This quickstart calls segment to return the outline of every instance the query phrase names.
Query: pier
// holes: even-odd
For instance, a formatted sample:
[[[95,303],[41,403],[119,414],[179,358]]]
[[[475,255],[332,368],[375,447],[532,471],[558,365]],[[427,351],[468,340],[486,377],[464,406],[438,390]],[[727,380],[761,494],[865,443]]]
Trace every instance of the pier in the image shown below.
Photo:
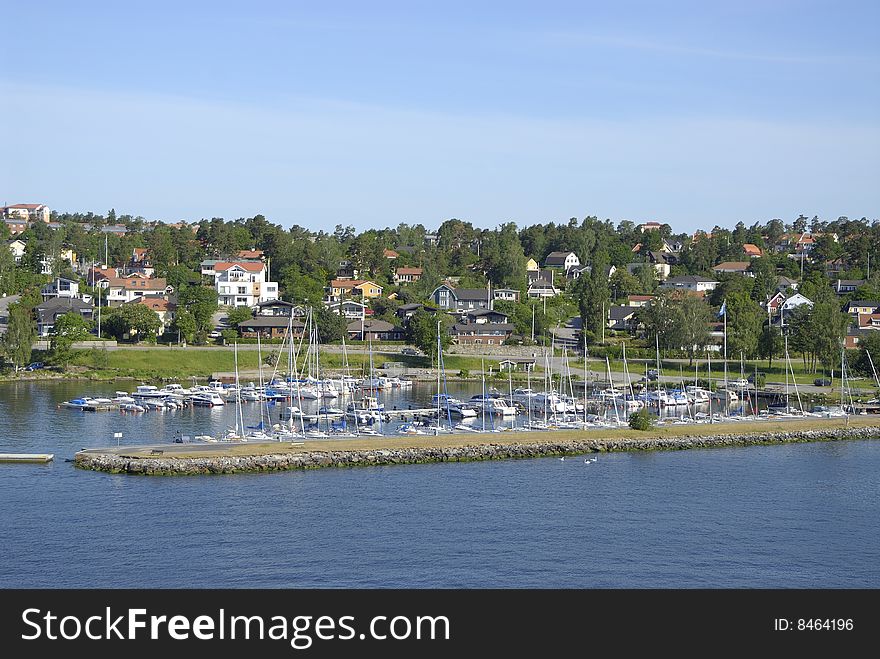
[[[28,454],[24,453],[20,454],[4,453],[0,453],[0,463],[46,463],[51,462],[54,458],[54,454]]]
[[[700,449],[829,441],[880,439],[880,420],[870,417],[829,419],[799,419],[772,421],[707,424],[701,427],[689,426],[655,427],[645,432],[623,429],[572,430],[535,432],[502,432],[460,435],[383,436],[348,439],[307,440],[303,442],[248,442],[244,443],[137,446],[83,450],[75,454],[75,465],[79,468],[115,473],[150,475],[189,475],[245,473],[325,468],[529,458],[613,452]]]

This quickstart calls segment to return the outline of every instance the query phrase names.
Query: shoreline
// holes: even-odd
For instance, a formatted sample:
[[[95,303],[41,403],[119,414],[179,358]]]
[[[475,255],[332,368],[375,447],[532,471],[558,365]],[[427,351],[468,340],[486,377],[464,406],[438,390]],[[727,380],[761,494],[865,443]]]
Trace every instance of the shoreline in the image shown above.
[[[700,449],[831,441],[880,439],[880,419],[854,419],[844,419],[721,424],[712,428],[655,428],[647,432],[624,430],[521,432],[498,433],[481,440],[471,435],[446,435],[322,441],[307,441],[301,444],[270,442],[222,445],[180,445],[172,444],[84,450],[75,454],[74,463],[76,468],[118,474],[161,476],[260,473],[310,469],[515,459],[577,455],[594,453]]]

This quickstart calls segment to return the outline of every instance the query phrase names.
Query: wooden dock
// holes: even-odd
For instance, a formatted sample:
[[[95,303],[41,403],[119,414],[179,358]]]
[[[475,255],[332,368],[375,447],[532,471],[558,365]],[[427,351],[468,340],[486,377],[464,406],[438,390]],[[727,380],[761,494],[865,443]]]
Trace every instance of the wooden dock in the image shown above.
[[[0,463],[46,463],[51,462],[54,458],[54,454],[24,454],[0,453]]]

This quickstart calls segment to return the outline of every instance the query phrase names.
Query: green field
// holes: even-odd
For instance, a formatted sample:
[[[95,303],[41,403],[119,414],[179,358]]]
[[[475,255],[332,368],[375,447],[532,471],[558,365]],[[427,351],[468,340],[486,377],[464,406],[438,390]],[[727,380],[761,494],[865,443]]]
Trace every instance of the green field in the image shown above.
[[[97,378],[130,377],[145,379],[183,379],[191,377],[209,377],[216,372],[230,373],[235,371],[234,350],[223,348],[200,350],[175,349],[158,347],[144,350],[127,349],[103,351],[84,350],[76,351],[68,370],[70,374]],[[379,370],[384,362],[400,362],[411,368],[432,369],[431,357],[402,355],[398,353],[380,353],[373,353],[373,367]],[[481,366],[480,358],[451,355],[443,359],[447,373],[453,375],[463,370],[479,373]],[[240,371],[254,371],[258,369],[258,353],[253,350],[239,350],[238,361]],[[353,376],[369,370],[369,354],[353,353],[348,355],[348,364]],[[321,367],[338,371],[343,367],[343,355],[339,353],[321,353]],[[498,370],[498,359],[486,359],[483,363],[487,369]],[[264,358],[270,353],[277,355],[278,349],[263,351]],[[286,368],[286,355],[281,355],[281,369]],[[264,365],[268,376],[273,367]]]

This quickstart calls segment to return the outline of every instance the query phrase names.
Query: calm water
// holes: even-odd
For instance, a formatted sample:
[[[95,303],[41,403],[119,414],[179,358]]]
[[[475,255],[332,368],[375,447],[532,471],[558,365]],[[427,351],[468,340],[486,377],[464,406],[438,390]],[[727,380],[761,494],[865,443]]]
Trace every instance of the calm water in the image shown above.
[[[112,393],[115,388],[78,383],[0,385],[0,451],[56,453],[54,465],[0,465],[0,511],[4,524],[1,543],[0,586],[9,587],[877,587],[880,583],[880,442],[858,442],[602,456],[590,466],[577,458],[323,470],[262,475],[160,478],[117,476],[76,470],[65,460],[81,447],[107,445],[114,431],[123,431],[125,442],[170,441],[174,433],[224,427],[227,411],[204,409],[134,416],[116,413],[88,414],[54,408],[57,403],[80,394]]]

